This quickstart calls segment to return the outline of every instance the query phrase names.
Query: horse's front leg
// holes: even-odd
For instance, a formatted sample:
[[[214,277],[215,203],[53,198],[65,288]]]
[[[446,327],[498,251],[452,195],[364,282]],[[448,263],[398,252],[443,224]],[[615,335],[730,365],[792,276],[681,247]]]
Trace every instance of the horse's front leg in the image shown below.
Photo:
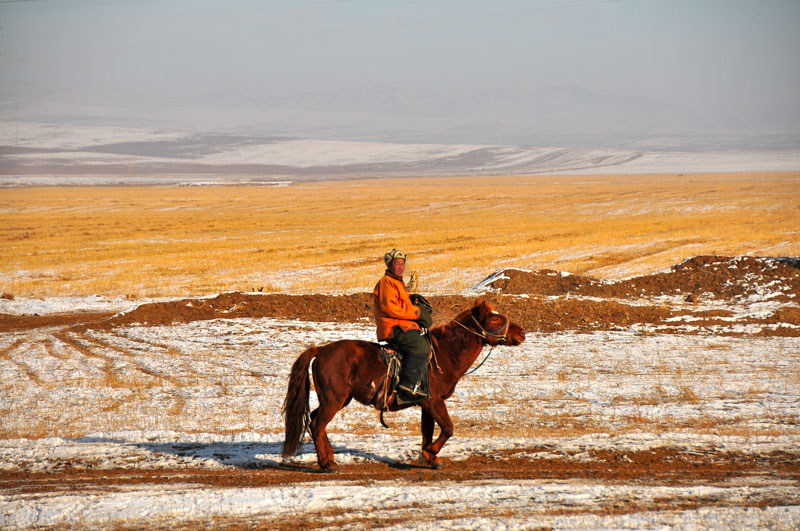
[[[420,455],[419,462],[422,465],[431,465],[431,464],[425,454],[425,449],[430,447],[433,440],[433,435],[435,424],[434,420],[427,408],[423,407],[421,409],[421,422],[422,444],[421,446],[422,450]]]
[[[444,400],[438,399],[433,399],[422,404],[422,428],[423,442],[420,462],[433,468],[443,468],[443,464],[439,458],[438,454],[446,442],[453,434],[454,426],[447,410]],[[434,422],[440,426],[440,433],[438,438],[432,442],[434,426]]]

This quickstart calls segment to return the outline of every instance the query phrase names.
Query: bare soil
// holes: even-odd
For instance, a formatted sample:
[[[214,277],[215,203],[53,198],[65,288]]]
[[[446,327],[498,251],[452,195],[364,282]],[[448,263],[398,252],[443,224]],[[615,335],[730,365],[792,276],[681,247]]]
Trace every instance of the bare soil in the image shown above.
[[[800,482],[800,457],[797,453],[777,452],[754,454],[713,450],[685,452],[670,446],[637,451],[597,450],[575,454],[566,453],[560,458],[554,458],[551,453],[547,458],[530,457],[543,448],[523,448],[498,452],[492,455],[475,455],[454,464],[444,457],[445,469],[436,470],[402,462],[352,464],[339,468],[335,473],[325,473],[314,467],[287,465],[278,467],[209,469],[201,468],[157,469],[124,469],[96,470],[65,462],[59,469],[48,472],[16,472],[0,471],[0,489],[27,493],[81,490],[92,487],[117,485],[190,483],[218,487],[264,487],[308,482],[345,481],[368,484],[378,481],[401,481],[405,483],[422,483],[430,481],[467,481],[540,479],[545,480],[585,479],[614,483],[632,483],[674,486],[721,483],[734,478],[761,476]]]
[[[29,315],[18,315],[4,314],[0,313],[0,332],[8,332],[28,330],[36,328],[73,326],[95,322],[100,322],[111,318],[115,314],[107,312],[77,312],[75,313],[70,313],[46,315],[42,316],[37,314]]]
[[[85,325],[94,328],[110,328],[138,323],[146,325],[164,325],[219,318],[248,318],[265,317],[311,321],[354,322],[373,319],[372,296],[366,293],[340,296],[267,294],[261,295],[233,292],[222,294],[212,299],[191,299],[143,305],[128,313],[90,322]],[[526,329],[545,332],[603,329],[635,323],[660,323],[676,313],[664,307],[632,305],[621,302],[572,299],[558,299],[554,300],[509,298],[494,293],[483,297]],[[456,295],[428,297],[435,309],[435,325],[443,324],[462,311],[471,307],[475,299]]]
[[[509,483],[522,480],[571,481],[581,480],[609,484],[632,484],[656,486],[728,485],[732,481],[757,481],[761,478],[791,482],[800,482],[800,459],[797,453],[775,452],[755,455],[738,452],[698,451],[685,452],[675,448],[656,448],[638,451],[597,450],[558,457],[536,458],[535,452],[548,449],[533,447],[499,452],[494,455],[475,455],[456,463],[443,459],[448,467],[436,470],[401,462],[353,464],[340,468],[336,473],[322,473],[318,469],[299,466],[213,469],[197,468],[132,470],[128,469],[94,470],[65,462],[61,469],[45,473],[0,472],[0,490],[21,495],[110,492],[138,485],[194,485],[200,488],[241,488],[272,487],[334,481],[369,486],[381,482],[401,483],[411,488],[433,482],[460,482],[501,480]],[[123,527],[127,529],[189,529],[208,528],[232,530],[251,529],[291,530],[296,529],[314,529],[332,525],[321,517],[337,518],[340,523],[363,528],[403,523],[395,517],[376,517],[355,513],[342,514],[335,506],[320,512],[300,513],[291,518],[228,515],[179,522],[161,521],[128,522]],[[721,501],[712,497],[697,496],[679,500],[668,498],[644,502],[633,499],[593,508],[582,506],[555,509],[554,514],[584,514],[594,512],[607,515],[651,511],[695,510],[704,507],[732,505],[730,501]],[[748,508],[800,504],[799,497],[776,499],[766,498],[739,502]]]
[[[551,332],[566,331],[587,332],[620,328],[636,324],[662,326],[659,332],[687,333],[669,318],[691,316],[694,329],[716,325],[730,325],[733,312],[729,309],[708,309],[697,303],[716,301],[728,302],[731,306],[746,304],[748,297],[769,294],[769,300],[785,304],[769,315],[756,318],[738,317],[736,324],[776,325],[785,324],[789,326],[764,327],[757,335],[800,336],[800,309],[796,305],[800,298],[800,260],[793,258],[777,258],[700,256],[687,260],[673,267],[671,271],[611,282],[549,270],[532,271],[505,270],[504,277],[490,284],[491,292],[481,296],[528,331]],[[51,326],[73,325],[88,328],[111,328],[136,323],[153,326],[221,318],[253,318],[264,317],[310,321],[353,322],[372,320],[372,294],[326,295],[251,294],[232,292],[205,299],[189,299],[143,304],[130,312],[114,315],[106,313],[80,313],[42,316],[33,315],[21,316],[0,314],[0,332]],[[473,304],[474,299],[458,295],[429,296],[435,310],[435,325],[442,324]],[[683,307],[667,306],[654,298],[679,295],[686,303]]]

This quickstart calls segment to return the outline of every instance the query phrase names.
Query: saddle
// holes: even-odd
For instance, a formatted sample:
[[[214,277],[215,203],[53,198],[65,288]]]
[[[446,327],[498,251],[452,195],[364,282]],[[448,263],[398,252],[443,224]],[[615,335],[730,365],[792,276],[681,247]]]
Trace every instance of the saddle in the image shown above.
[[[400,396],[396,392],[396,388],[399,383],[402,366],[403,357],[403,353],[395,349],[386,342],[373,342],[379,349],[379,355],[381,359],[387,367],[387,371],[377,388],[377,391],[373,397],[372,404],[379,409],[386,410],[393,396],[395,403],[399,406],[419,402],[417,401],[411,402],[403,401]],[[430,386],[430,362],[426,364],[419,386],[419,391],[425,394],[423,401],[431,397]]]

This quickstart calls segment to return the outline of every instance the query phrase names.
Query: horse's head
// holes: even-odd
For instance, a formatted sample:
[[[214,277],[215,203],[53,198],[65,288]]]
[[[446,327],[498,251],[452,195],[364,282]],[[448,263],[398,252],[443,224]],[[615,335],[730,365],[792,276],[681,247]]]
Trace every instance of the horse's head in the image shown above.
[[[477,300],[471,311],[472,320],[481,328],[482,335],[487,344],[491,346],[507,344],[514,346],[521,344],[525,339],[525,335],[522,327],[517,324],[512,322],[504,315],[499,313],[490,305],[484,301]]]

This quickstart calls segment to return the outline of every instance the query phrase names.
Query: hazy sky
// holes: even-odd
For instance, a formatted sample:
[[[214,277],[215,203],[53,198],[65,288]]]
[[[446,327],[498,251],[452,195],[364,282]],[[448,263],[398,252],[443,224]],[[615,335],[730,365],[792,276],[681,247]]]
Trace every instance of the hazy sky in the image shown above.
[[[713,145],[715,139],[800,145],[800,0],[535,0],[521,1],[429,0],[227,0],[25,0],[0,3],[0,99],[3,119],[13,119],[16,112],[28,118],[159,124],[164,127],[317,136],[408,140],[543,143],[635,142],[638,137],[654,140],[699,138]]]

